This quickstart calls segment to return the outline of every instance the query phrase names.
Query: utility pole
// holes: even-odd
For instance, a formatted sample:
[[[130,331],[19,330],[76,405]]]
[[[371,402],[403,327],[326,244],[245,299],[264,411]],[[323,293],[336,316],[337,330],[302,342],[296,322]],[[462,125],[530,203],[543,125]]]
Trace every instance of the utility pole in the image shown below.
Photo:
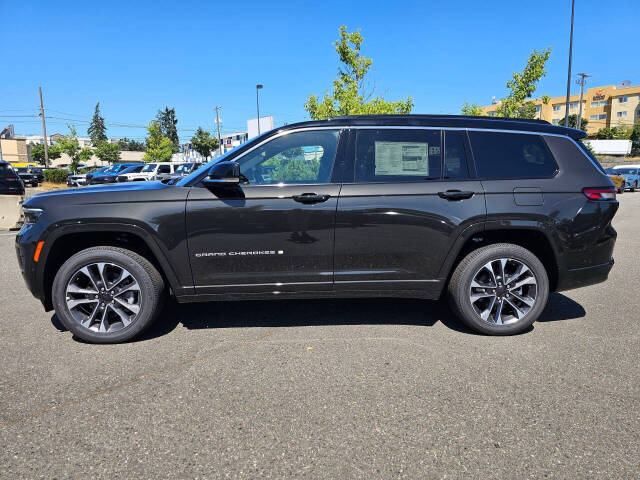
[[[45,163],[45,167],[48,167],[48,143],[46,129],[46,125],[43,104],[42,93],[42,89],[43,88],[39,87],[40,109],[40,114],[42,121],[44,147]]]
[[[260,128],[260,122],[259,103],[259,90],[263,88],[263,84],[257,84],[256,87],[256,102],[257,110],[258,130],[258,135],[262,134],[261,133]]]
[[[565,117],[565,127],[568,127],[569,109],[570,91],[571,79],[572,57],[573,32],[574,22],[574,14],[575,0],[572,0],[571,18],[570,35],[569,57],[568,64],[567,90],[566,94]]]
[[[582,119],[582,110],[583,106],[582,106],[584,90],[585,80],[585,79],[591,75],[589,75],[585,73],[579,73],[578,76],[581,77],[579,81],[581,86],[580,96],[579,111],[578,117],[577,120],[577,129],[581,129]]]
[[[216,115],[216,121],[218,134],[219,146],[219,151],[222,156],[223,151],[222,146],[221,136],[220,129],[219,110],[222,107],[217,106],[215,107]]]

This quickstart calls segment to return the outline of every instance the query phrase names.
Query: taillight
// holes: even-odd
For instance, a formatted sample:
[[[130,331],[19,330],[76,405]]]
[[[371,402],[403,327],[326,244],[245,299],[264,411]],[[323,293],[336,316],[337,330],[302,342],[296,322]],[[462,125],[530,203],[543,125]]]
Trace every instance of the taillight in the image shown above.
[[[610,188],[584,188],[583,192],[588,199],[595,200],[616,200],[616,189],[612,187]]]

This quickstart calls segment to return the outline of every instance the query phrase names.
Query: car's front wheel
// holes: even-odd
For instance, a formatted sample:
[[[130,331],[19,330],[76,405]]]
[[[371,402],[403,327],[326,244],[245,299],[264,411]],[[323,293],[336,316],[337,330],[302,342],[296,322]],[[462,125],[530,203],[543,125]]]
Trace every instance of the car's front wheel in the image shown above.
[[[549,291],[548,275],[540,260],[529,250],[514,244],[492,244],[470,252],[456,267],[448,286],[450,304],[454,312],[466,325],[479,332],[491,335],[509,335],[519,333],[529,328],[531,324],[539,318],[547,303]]]
[[[85,249],[72,256],[61,266],[54,279],[52,290],[52,296],[56,314],[65,327],[82,339],[94,343],[115,343],[129,340],[139,334],[151,324],[161,309],[164,284],[161,276],[154,266],[145,258],[129,250],[108,246],[102,246]]]

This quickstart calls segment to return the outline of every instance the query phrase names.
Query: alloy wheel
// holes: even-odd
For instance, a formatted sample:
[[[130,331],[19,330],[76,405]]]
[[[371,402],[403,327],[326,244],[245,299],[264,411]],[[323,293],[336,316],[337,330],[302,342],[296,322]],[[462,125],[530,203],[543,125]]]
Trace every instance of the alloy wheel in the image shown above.
[[[84,327],[90,330],[101,333],[111,333],[125,328],[134,322],[140,311],[142,298],[140,285],[135,277],[126,269],[113,263],[99,262],[89,264],[76,271],[69,281],[66,288],[66,305],[73,318]]]
[[[484,321],[492,325],[508,325],[519,321],[527,315],[535,304],[538,292],[538,283],[535,275],[531,269],[521,261],[511,258],[500,258],[491,261],[482,266],[475,274],[472,279],[469,293],[469,300],[476,314]]]

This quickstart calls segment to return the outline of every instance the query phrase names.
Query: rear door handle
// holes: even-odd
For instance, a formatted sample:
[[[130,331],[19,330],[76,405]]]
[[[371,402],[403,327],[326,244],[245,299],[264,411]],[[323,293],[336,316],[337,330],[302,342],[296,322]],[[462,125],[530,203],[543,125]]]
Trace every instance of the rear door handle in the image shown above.
[[[304,193],[300,195],[296,195],[292,196],[293,200],[300,203],[306,204],[310,204],[319,203],[327,201],[330,197],[330,195],[321,195],[314,193]]]
[[[443,192],[438,192],[438,196],[444,199],[451,200],[459,200],[471,198],[475,193],[471,191],[449,190]]]

